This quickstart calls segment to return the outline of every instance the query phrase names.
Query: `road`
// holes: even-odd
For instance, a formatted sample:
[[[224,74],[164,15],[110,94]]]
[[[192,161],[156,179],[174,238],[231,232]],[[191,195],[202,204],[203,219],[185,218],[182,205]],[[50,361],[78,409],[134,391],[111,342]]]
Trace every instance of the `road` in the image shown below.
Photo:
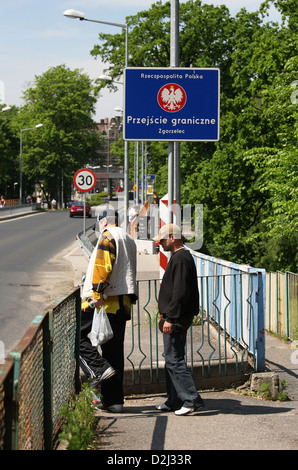
[[[83,230],[83,218],[69,218],[68,211],[49,211],[49,212],[30,215],[19,218],[0,222],[0,235],[1,239],[0,248],[0,297],[1,301],[0,312],[0,341],[4,342],[5,352],[10,350],[16,342],[20,340],[29,325],[36,315],[40,313],[55,300],[59,298],[73,286],[72,268],[70,263],[62,257],[76,247],[76,234]],[[95,223],[95,218],[86,219],[86,228]]]

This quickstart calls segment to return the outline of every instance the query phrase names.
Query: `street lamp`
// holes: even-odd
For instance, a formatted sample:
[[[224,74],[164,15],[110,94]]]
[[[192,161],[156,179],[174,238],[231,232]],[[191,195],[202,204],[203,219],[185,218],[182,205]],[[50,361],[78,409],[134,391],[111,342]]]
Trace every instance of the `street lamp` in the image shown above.
[[[123,82],[120,82],[116,81],[111,77],[107,75],[101,75],[97,78],[104,81],[109,81],[114,83],[123,85]]]
[[[128,26],[125,22],[125,24],[110,22],[109,22],[98,20],[86,19],[84,13],[77,10],[71,9],[67,9],[69,10],[64,11],[63,15],[71,19],[79,19],[82,21],[87,21],[97,23],[114,26],[118,27],[125,28],[126,34],[126,44],[125,51],[126,49],[125,61],[125,65],[127,68],[128,60]]]
[[[3,112],[8,111],[12,109],[10,106],[5,106],[7,107],[2,108],[1,112]]]
[[[67,17],[72,19],[76,19],[97,23],[113,26],[120,27],[125,29],[125,67],[129,66],[128,65],[128,24],[122,24],[118,23],[95,20],[85,18],[85,13],[72,9],[65,10],[63,15]],[[124,197],[124,230],[127,230],[127,220],[128,216],[129,196],[128,179],[129,167],[129,143],[126,139],[124,142],[125,147],[124,150],[124,186],[125,190]]]
[[[43,126],[43,124],[37,124],[35,127],[23,129],[20,130],[20,185],[19,190],[20,206],[22,203],[22,133],[26,131],[33,130],[39,128]]]

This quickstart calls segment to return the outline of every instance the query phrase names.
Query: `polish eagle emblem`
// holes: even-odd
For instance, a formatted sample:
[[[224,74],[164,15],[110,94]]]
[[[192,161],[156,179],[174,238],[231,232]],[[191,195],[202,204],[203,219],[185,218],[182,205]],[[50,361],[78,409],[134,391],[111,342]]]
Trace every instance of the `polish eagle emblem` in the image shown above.
[[[160,89],[158,93],[158,101],[160,106],[165,110],[170,112],[174,112],[178,111],[182,109],[186,102],[186,94],[183,88],[176,84],[167,84]]]

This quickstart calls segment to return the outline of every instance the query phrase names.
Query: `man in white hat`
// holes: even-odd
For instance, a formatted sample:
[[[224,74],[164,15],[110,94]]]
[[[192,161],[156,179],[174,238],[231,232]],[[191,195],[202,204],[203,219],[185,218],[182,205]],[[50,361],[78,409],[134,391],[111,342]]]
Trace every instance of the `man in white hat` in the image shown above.
[[[192,256],[188,250],[184,248],[181,235],[181,230],[176,224],[166,224],[160,229],[159,234],[152,240],[159,241],[164,251],[170,251],[172,255],[168,263],[163,277],[159,295],[158,304],[160,316],[159,329],[163,334],[167,388],[167,399],[165,403],[155,406],[160,411],[174,411],[177,416],[186,415],[203,407],[204,403],[197,391],[194,381],[185,361],[185,347],[187,331],[199,309],[199,297],[196,267]]]

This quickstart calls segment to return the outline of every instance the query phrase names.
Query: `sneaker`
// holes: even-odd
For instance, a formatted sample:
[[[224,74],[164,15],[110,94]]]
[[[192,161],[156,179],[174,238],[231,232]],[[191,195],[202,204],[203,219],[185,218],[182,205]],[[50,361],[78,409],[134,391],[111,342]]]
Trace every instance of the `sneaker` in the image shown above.
[[[123,411],[123,405],[121,404],[115,404],[113,405],[107,406],[105,407],[104,405],[104,409],[107,411],[115,413],[122,413]]]
[[[187,408],[183,406],[182,405],[181,409],[175,411],[175,415],[179,416],[183,416],[191,413],[196,409],[194,407],[190,408]]]
[[[102,381],[106,380],[115,375],[115,371],[112,367],[108,367],[110,368],[106,369],[100,377],[100,379],[99,383],[104,382]]]
[[[155,407],[157,410],[166,412],[167,411],[174,411],[164,403],[163,404],[157,405],[155,405]]]
[[[197,411],[205,407],[204,401],[203,400],[197,403],[195,403],[195,407],[194,405],[195,411]]]
[[[93,381],[92,379],[91,386],[95,388],[99,385],[99,384],[108,379],[114,375],[115,375],[115,370],[110,366],[100,375],[95,377]]]
[[[125,410],[124,409],[122,404],[106,405],[105,406],[102,402],[95,408],[99,411],[106,411],[116,413],[121,413]]]

